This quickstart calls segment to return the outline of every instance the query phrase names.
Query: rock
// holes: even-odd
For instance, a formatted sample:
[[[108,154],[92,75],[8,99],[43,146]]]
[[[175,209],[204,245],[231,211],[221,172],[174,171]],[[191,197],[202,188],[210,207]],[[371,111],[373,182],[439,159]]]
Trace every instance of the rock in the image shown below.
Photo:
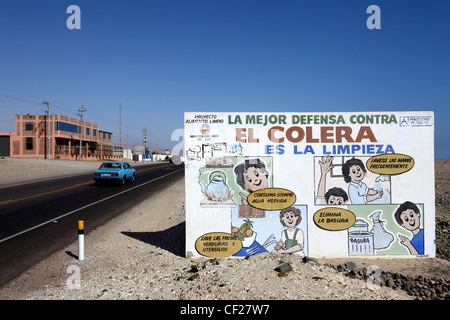
[[[388,278],[386,282],[386,286],[392,288],[395,286],[395,283],[393,278]]]
[[[283,272],[279,272],[278,275],[280,277],[284,277],[288,276],[288,272],[282,271]]]
[[[199,266],[197,265],[191,265],[191,272],[198,272],[199,270]]]
[[[404,290],[409,296],[415,296],[420,300],[450,299],[448,280],[441,278],[436,278],[424,277],[423,275],[409,276],[401,273],[386,271],[381,271],[381,273],[370,273],[367,268],[358,269],[356,264],[352,262],[348,262],[337,265],[326,264],[325,266],[333,269],[351,278],[367,281],[372,277],[372,283],[391,288],[394,290]]]
[[[435,288],[436,294],[442,294],[443,292],[443,288],[441,284],[438,284]]]
[[[357,270],[357,264],[353,262],[349,261],[349,262],[344,263],[345,268],[349,270],[349,271],[353,271]]]
[[[302,261],[305,263],[312,262],[318,265],[319,265],[318,260],[314,258],[306,256],[302,258]]]
[[[409,281],[405,283],[403,287],[403,290],[408,292],[409,293],[411,291],[412,287],[411,282]]]
[[[292,266],[288,263],[284,263],[282,264],[276,268],[275,267],[275,271],[278,271],[279,273],[286,272],[286,273],[292,271]]]

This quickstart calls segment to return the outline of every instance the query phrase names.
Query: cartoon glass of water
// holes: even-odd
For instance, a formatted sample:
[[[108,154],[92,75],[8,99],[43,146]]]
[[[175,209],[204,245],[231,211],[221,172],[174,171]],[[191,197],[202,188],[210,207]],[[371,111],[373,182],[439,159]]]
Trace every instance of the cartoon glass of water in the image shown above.
[[[348,248],[350,256],[359,256],[374,255],[374,236],[372,232],[368,231],[369,224],[363,219],[357,219],[354,225],[348,229]]]

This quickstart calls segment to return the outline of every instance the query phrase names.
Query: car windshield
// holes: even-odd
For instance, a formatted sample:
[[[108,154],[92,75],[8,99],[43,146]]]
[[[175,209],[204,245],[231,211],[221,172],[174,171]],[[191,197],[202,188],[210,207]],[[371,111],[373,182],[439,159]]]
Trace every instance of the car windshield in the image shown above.
[[[119,163],[103,163],[100,167],[99,169],[121,169],[121,164]]]

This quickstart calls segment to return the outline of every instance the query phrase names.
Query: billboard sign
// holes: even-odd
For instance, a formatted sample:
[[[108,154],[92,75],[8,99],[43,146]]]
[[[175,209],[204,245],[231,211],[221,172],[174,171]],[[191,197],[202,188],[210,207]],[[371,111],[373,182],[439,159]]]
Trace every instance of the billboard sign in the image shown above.
[[[396,257],[435,256],[434,129],[434,113],[422,112],[266,113],[185,113],[186,253],[187,257],[210,257],[243,256],[272,252],[323,257],[375,256]]]
[[[133,153],[136,154],[143,155],[145,152],[145,146],[143,145],[134,145],[133,148]]]

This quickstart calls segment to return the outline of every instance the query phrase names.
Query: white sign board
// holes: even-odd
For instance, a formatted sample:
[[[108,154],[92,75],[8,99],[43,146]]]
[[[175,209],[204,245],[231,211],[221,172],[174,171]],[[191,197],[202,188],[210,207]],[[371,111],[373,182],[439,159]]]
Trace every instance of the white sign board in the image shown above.
[[[396,257],[435,256],[434,112],[373,112],[339,113],[185,113],[186,214],[186,256],[191,257],[210,257],[243,256],[272,252],[289,253],[314,257],[391,256]]]

